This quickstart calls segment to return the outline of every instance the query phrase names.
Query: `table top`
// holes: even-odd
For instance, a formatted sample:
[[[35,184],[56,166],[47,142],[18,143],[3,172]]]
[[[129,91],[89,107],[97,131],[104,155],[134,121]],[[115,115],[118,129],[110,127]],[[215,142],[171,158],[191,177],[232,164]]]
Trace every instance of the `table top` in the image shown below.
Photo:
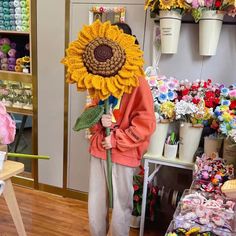
[[[4,162],[3,169],[4,170],[0,171],[0,180],[6,180],[12,177],[13,176],[18,174],[24,171],[24,164],[23,164],[19,162],[11,161],[8,160]]]
[[[168,159],[164,157],[156,157],[155,155],[148,153],[147,152],[144,156],[144,160],[145,159],[152,163],[162,165],[174,167],[179,168],[193,170],[194,164],[195,163],[191,163],[187,162],[177,159]]]

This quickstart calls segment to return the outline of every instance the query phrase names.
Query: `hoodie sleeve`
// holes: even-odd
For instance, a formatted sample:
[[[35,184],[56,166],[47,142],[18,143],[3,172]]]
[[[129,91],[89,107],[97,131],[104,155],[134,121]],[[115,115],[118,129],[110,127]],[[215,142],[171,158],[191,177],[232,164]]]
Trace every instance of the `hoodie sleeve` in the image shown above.
[[[131,112],[130,119],[130,125],[127,129],[123,130],[118,128],[112,132],[112,146],[122,151],[126,151],[130,149],[130,148],[134,148],[140,145],[140,143],[147,141],[156,128],[156,121],[154,112],[154,108],[152,95],[148,84],[146,80],[142,78],[140,81],[140,86],[134,90],[135,96],[135,102],[132,107],[133,111]]]

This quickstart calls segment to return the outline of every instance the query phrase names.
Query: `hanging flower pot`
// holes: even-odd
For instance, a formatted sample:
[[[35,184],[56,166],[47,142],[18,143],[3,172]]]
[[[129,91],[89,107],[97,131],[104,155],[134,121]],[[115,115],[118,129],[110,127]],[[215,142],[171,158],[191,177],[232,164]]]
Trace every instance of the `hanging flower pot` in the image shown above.
[[[192,123],[184,122],[180,124],[180,130],[179,137],[180,135],[179,154],[179,159],[184,161],[192,163],[194,158],[194,155],[197,150],[199,145],[202,132],[203,131],[203,127],[201,126],[193,126]]]
[[[223,138],[213,137],[204,137],[204,153],[208,154],[207,155],[207,156],[211,156],[212,153],[219,153],[221,149],[223,141]]]
[[[224,14],[219,14],[215,12],[217,11],[211,10],[205,10],[207,11],[202,11],[202,15],[199,21],[199,51],[200,55],[205,56],[212,56],[216,54],[217,47],[220,36],[221,29],[223,20]]]
[[[177,53],[179,37],[181,24],[182,15],[176,11],[167,11],[169,10],[163,11],[161,10],[159,15],[160,21],[161,42],[161,52],[165,54],[173,54]]]
[[[148,152],[153,155],[157,157],[162,157],[164,146],[168,131],[169,125],[169,121],[161,121],[163,122],[158,122],[156,125],[156,129],[152,136],[151,137]]]

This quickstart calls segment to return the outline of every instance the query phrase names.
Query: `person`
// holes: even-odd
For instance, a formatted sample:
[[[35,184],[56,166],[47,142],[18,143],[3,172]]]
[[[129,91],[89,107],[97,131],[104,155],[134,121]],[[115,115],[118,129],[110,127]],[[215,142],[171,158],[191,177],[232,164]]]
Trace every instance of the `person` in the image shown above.
[[[103,236],[107,235],[109,228],[108,222],[109,212],[109,199],[107,185],[107,174],[106,149],[111,149],[112,155],[113,205],[111,224],[110,227],[113,236],[125,236],[129,235],[129,227],[133,205],[133,176],[135,168],[139,166],[143,155],[148,147],[151,134],[154,132],[156,123],[154,112],[153,100],[149,86],[145,78],[139,78],[139,86],[134,88],[131,94],[124,94],[121,99],[115,102],[112,113],[103,115],[100,122],[91,128],[92,135],[90,139],[90,171],[89,190],[88,207],[90,231],[92,236]],[[128,24],[122,23],[115,24],[126,33],[132,35],[132,31]],[[111,133],[107,138],[105,135],[105,127],[111,127]]]

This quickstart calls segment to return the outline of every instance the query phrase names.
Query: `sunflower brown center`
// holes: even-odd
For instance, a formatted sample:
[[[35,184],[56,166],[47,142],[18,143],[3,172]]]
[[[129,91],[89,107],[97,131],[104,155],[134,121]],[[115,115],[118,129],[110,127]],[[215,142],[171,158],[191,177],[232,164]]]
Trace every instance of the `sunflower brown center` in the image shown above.
[[[100,45],[94,49],[94,55],[96,60],[100,62],[105,62],[109,59],[111,59],[113,55],[112,50],[112,48],[110,46],[106,45]]]
[[[83,54],[83,60],[84,64],[89,72],[93,74],[108,77],[116,75],[125,63],[126,59],[125,51],[119,46],[119,44],[111,40],[104,38],[96,38],[87,45]]]

